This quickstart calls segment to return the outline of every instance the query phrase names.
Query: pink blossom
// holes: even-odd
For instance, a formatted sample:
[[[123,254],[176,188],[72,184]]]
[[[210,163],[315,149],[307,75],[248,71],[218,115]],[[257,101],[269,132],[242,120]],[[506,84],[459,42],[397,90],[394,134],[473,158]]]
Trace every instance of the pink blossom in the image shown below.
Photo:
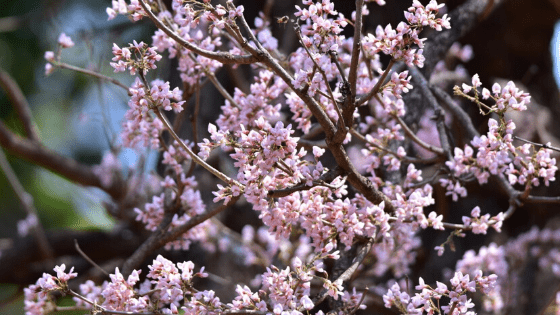
[[[54,70],[55,69],[52,64],[48,63],[46,63],[45,68],[45,75],[47,76],[51,74]]]
[[[112,7],[106,9],[106,12],[108,16],[108,20],[111,20],[115,18],[118,14],[127,14],[128,12],[127,4],[126,4],[125,0],[112,0]]]
[[[69,48],[74,46],[74,43],[71,38],[64,33],[62,33],[59,35],[58,42],[62,48]]]
[[[44,55],[44,57],[47,61],[54,62],[55,60],[55,56],[54,52],[50,51],[46,51]]]
[[[17,221],[17,225],[18,233],[21,237],[25,237],[29,232],[31,230],[35,228],[38,224],[39,223],[38,218],[35,214],[28,214],[24,220]]]

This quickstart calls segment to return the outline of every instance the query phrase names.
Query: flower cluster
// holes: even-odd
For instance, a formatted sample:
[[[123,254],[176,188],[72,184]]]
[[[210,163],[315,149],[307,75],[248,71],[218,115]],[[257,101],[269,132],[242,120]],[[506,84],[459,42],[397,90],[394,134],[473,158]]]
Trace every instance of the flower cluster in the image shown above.
[[[216,51],[222,44],[220,35],[220,30],[224,28],[226,24],[233,25],[236,17],[243,12],[243,6],[233,8],[228,12],[222,5],[218,5],[214,8],[210,3],[183,3],[186,1],[172,1],[173,14],[167,11],[161,13],[166,17],[168,21],[172,21],[177,33],[181,34],[182,38],[198,47],[207,51]],[[185,48],[171,38],[161,30],[157,30],[152,37],[153,45],[159,52],[168,51],[170,58],[177,58],[178,62],[177,70],[179,70],[182,81],[192,86],[196,86],[200,84],[201,79],[211,73],[215,73],[222,67],[222,63],[212,59],[200,55],[196,55],[191,51]],[[231,52],[235,55],[240,53],[238,48],[234,47]],[[204,9],[200,11],[199,6],[200,4]]]
[[[121,134],[121,138],[125,147],[134,147],[141,143],[145,146],[151,145],[152,148],[158,148],[160,144],[159,137],[164,128],[163,124],[160,119],[149,114],[149,110],[150,108],[149,101],[146,97],[146,87],[140,78],[136,78],[129,91],[132,95],[128,103],[129,109],[125,115],[126,120],[122,124],[123,130]]]
[[[250,86],[250,93],[243,93],[240,89],[236,88],[234,92],[232,100],[225,100],[225,104],[221,107],[222,112],[217,120],[217,124],[220,130],[229,131],[233,133],[240,131],[242,125],[246,129],[250,129],[256,126],[257,122],[261,117],[267,121],[275,121],[280,119],[281,103],[272,104],[285,90],[288,86],[278,77],[274,76],[272,72],[268,70],[260,70],[258,76],[254,77],[254,82]]]
[[[126,120],[123,123],[123,131],[121,134],[124,146],[129,147],[134,147],[141,143],[145,146],[151,145],[151,147],[155,149],[159,147],[160,141],[159,137],[164,128],[163,124],[159,118],[150,114],[150,110],[160,110],[157,108],[162,108],[165,110],[173,110],[178,113],[183,110],[183,105],[185,101],[180,101],[182,98],[181,91],[177,88],[171,90],[168,82],[157,79],[151,82],[151,88],[145,85],[144,81],[137,77],[129,90],[131,97],[128,103],[129,109],[125,115]],[[178,102],[171,101],[171,99],[178,100]]]
[[[305,163],[298,161],[306,154],[305,150],[296,151],[297,138],[292,137],[291,125],[284,127],[284,123],[278,122],[273,128],[262,116],[253,122],[255,129],[247,129],[241,124],[240,130],[231,135],[226,132],[217,130],[215,126],[210,125],[208,130],[214,143],[206,139],[200,144],[201,150],[199,155],[206,158],[212,148],[219,146],[226,148],[233,148],[235,152],[230,155],[235,161],[234,166],[239,168],[237,179],[242,184],[246,186],[245,195],[248,201],[254,204],[255,210],[261,210],[268,207],[267,196],[267,191],[286,187],[297,182],[300,178],[304,178],[306,173],[310,173]],[[215,201],[224,199],[228,196],[221,191],[217,193]]]
[[[535,264],[538,269],[534,271],[554,277],[560,278],[560,256],[557,248],[560,243],[560,230],[544,229],[540,230],[535,227],[500,246],[492,243],[488,246],[482,246],[478,252],[470,250],[465,253],[462,259],[457,262],[456,271],[466,273],[472,273],[482,269],[497,274],[498,278],[495,284],[495,290],[482,298],[482,306],[485,311],[498,313],[515,305],[515,300],[525,293],[518,289],[520,281],[526,277],[527,265]],[[511,290],[503,290],[503,288],[514,288]]]
[[[121,173],[122,169],[122,164],[118,157],[116,153],[111,151],[106,151],[103,156],[102,160],[100,164],[93,167],[93,172],[99,177],[101,181],[104,186],[109,187],[113,183],[113,179]]]
[[[221,307],[221,303],[215,299],[208,302],[207,297],[212,296],[214,291],[197,291],[192,289],[192,279],[199,277],[208,277],[203,268],[198,272],[194,273],[194,265],[191,261],[175,264],[159,255],[149,267],[148,280],[140,284],[139,288],[134,287],[139,283],[141,271],[134,270],[126,280],[117,267],[114,274],[110,274],[110,281],[106,281],[100,286],[96,286],[91,280],[80,286],[80,296],[71,291],[78,306],[89,308],[95,307],[91,303],[105,311],[114,311],[142,313],[157,309],[164,314],[176,314],[182,300],[188,307],[182,307],[190,312],[192,307],[197,307],[206,310]],[[65,265],[55,267],[56,277],[46,274],[36,284],[25,289],[26,295],[26,314],[34,315],[43,314],[46,309],[50,292],[57,291],[67,292],[67,281],[78,276],[71,270],[68,274],[64,272]],[[192,296],[190,301],[184,300],[188,296]],[[82,296],[87,298],[87,304]]]
[[[111,20],[115,18],[120,14],[125,15],[129,13],[133,21],[137,21],[141,19],[146,15],[138,1],[139,0],[131,0],[128,6],[125,0],[112,0],[112,7],[106,8],[106,12],[108,16],[108,20]],[[146,0],[147,4],[153,2],[153,0]]]
[[[361,151],[366,158],[365,166],[365,170],[374,177],[376,177],[374,171],[382,165],[387,167],[391,171],[399,170],[401,165],[401,160],[406,154],[406,152],[402,146],[397,147],[397,152],[392,152],[386,149],[391,141],[396,140],[404,140],[400,125],[396,124],[394,120],[388,120],[386,126],[380,126],[378,125],[376,130],[371,132],[367,133],[365,138],[366,142],[366,148]],[[373,125],[373,127],[380,122],[378,121],[374,122],[373,117],[367,117],[365,122],[360,124],[360,127],[365,130],[370,128],[369,124]]]
[[[104,284],[103,289],[100,294],[103,299],[102,307],[111,310],[117,311],[140,312],[148,311],[148,308],[150,301],[148,296],[138,296],[134,290],[134,286],[139,280],[140,271],[134,270],[129,277],[125,280],[123,275],[120,272],[118,268],[116,268],[115,273],[109,276],[111,281]]]
[[[133,44],[129,44],[128,48],[121,48],[114,43],[112,51],[114,56],[110,65],[115,69],[114,72],[123,72],[127,69],[129,70],[131,75],[135,75],[137,72],[141,72],[144,76],[150,69],[157,69],[156,62],[161,60],[162,56],[157,53],[154,48],[142,42],[133,41]]]
[[[278,48],[278,40],[272,34],[270,22],[264,15],[264,13],[260,12],[258,17],[255,18],[254,24],[256,28],[254,31],[257,38],[263,47],[264,48],[270,51],[276,51]]]
[[[236,252],[241,253],[242,263],[245,265],[260,265],[266,267],[270,266],[274,260],[279,260],[288,266],[294,259],[298,259],[306,261],[313,255],[310,239],[305,235],[301,235],[296,242],[286,239],[277,239],[274,235],[269,233],[267,226],[261,226],[256,230],[252,225],[247,225],[242,228],[241,234],[242,240],[240,244],[229,243],[229,239],[225,239],[224,245],[228,245],[227,249],[232,249]]]
[[[348,193],[343,181],[339,178],[332,181],[328,187],[312,187],[321,181],[320,177],[327,171],[318,160],[325,151],[318,148],[313,149],[316,162],[301,159],[307,154],[305,150],[296,151],[295,145],[297,140],[289,135],[293,132],[289,125],[286,129],[280,121],[273,128],[261,117],[252,123],[255,129],[247,130],[242,125],[240,131],[234,132],[236,136],[224,131],[220,131],[213,125],[209,126],[212,142],[206,138],[199,146],[201,147],[200,156],[207,157],[213,148],[220,146],[234,150],[231,156],[235,161],[234,166],[239,168],[237,180],[245,186],[244,195],[247,200],[252,203],[255,210],[260,211],[263,223],[269,227],[269,231],[284,240],[289,237],[294,226],[303,228],[307,237],[311,238],[314,246],[318,249],[329,245],[333,236],[337,235],[342,243],[350,247],[356,235],[375,233],[375,224],[368,219],[375,211],[376,206],[369,204],[362,209],[357,209],[351,199],[342,197]],[[280,190],[298,184],[310,187],[308,191],[296,192],[272,202],[267,195],[268,191]],[[214,201],[226,200],[241,193],[240,188],[235,185],[226,187],[220,186]],[[382,213],[378,213],[380,224],[383,224]]]
[[[405,14],[408,23],[400,22],[394,30],[390,24],[385,27],[378,26],[374,35],[369,33],[362,42],[365,52],[371,56],[379,52],[392,56],[393,60],[404,60],[408,66],[415,65],[422,68],[425,59],[422,55],[425,38],[418,38],[424,26],[428,26],[440,32],[443,28],[450,29],[449,17],[445,14],[441,19],[436,17],[439,10],[445,4],[437,4],[436,0],[432,0],[425,8],[418,0],[414,0],[412,5]],[[416,45],[421,49],[417,50],[410,47]]]
[[[472,46],[467,44],[467,45],[462,46],[459,42],[454,42],[449,49],[448,54],[457,58],[463,62],[466,62],[472,59],[474,54]]]
[[[426,285],[421,277],[418,284],[415,289],[422,292],[416,293],[412,298],[406,291],[402,292],[398,283],[394,284],[383,297],[385,303],[385,307],[390,308],[394,306],[405,314],[422,314],[425,312],[429,314],[439,313],[452,314],[476,314],[472,311],[468,311],[474,307],[472,300],[467,297],[467,293],[473,293],[477,291],[477,286],[482,293],[487,294],[491,292],[494,287],[498,277],[494,274],[484,277],[479,269],[471,280],[470,275],[457,272],[450,280],[451,287],[438,281],[436,289]],[[449,299],[448,304],[440,307],[442,297]]]
[[[62,48],[69,48],[74,46],[74,43],[71,38],[64,33],[59,34],[58,43]]]
[[[52,302],[49,298],[49,293],[60,290],[64,292],[68,290],[68,280],[76,277],[78,273],[73,273],[73,266],[68,273],[65,272],[66,266],[63,264],[54,268],[57,274],[56,277],[46,273],[44,273],[42,277],[38,279],[36,283],[24,289],[25,298],[24,305],[25,303],[24,309],[27,314],[35,315],[36,314],[44,314],[45,309],[51,306]]]
[[[184,173],[180,173],[179,185],[169,175],[159,184],[171,192],[168,198],[165,193],[153,196],[152,203],[146,203],[143,210],[138,208],[133,209],[137,215],[136,220],[142,222],[148,230],[155,231],[163,219],[165,211],[166,198],[173,200],[179,199],[181,207],[181,212],[174,214],[172,221],[168,228],[170,230],[179,227],[188,222],[192,217],[204,213],[205,209],[205,205],[202,201],[200,191],[196,189],[197,183],[194,177],[186,177]],[[165,245],[167,249],[173,248],[187,250],[193,241],[206,241],[209,236],[209,231],[210,221],[207,221],[189,230],[173,241]]]
[[[180,113],[183,109],[182,105],[186,102],[181,100],[182,96],[181,92],[178,87],[177,87],[172,90],[171,91],[169,82],[165,82],[161,80],[157,79],[151,82],[151,88],[149,94],[152,106],[164,108],[162,109],[169,111],[173,109],[175,113]],[[170,99],[174,99],[180,102],[171,102]]]
[[[472,79],[472,87],[464,83],[462,91],[456,86],[455,93],[467,97],[479,105],[482,112],[485,108],[489,113],[497,113],[500,120],[489,119],[488,124],[489,130],[487,134],[480,137],[476,136],[471,142],[472,147],[466,144],[464,149],[454,148],[454,159],[445,163],[457,179],[473,174],[481,184],[486,183],[490,175],[505,175],[512,185],[519,184],[528,188],[539,185],[539,179],[543,179],[544,183],[548,186],[550,181],[554,181],[557,168],[556,159],[551,157],[551,150],[544,148],[537,150],[530,144],[525,144],[517,147],[513,145],[514,138],[513,133],[516,127],[513,121],[504,119],[504,113],[509,110],[523,111],[530,100],[530,96],[517,88],[513,82],[509,81],[503,89],[498,83],[494,84],[491,92],[485,88],[482,89],[482,99],[491,99],[495,101],[495,105],[489,106],[480,102],[478,89],[481,85],[479,77],[475,75]],[[458,195],[466,197],[466,190],[457,182],[447,179],[440,179],[443,184],[456,201]],[[468,95],[473,90],[474,98]],[[473,149],[477,149],[476,156]]]
[[[334,4],[329,0],[323,0],[314,4],[312,0],[307,0],[302,2],[309,7],[303,9],[296,5],[297,12],[293,14],[305,23],[301,28],[303,45],[309,48],[313,46],[317,48],[319,52],[326,53],[331,50],[337,51],[341,43],[338,34],[340,34],[347,23],[343,15],[339,14],[334,8]],[[330,19],[329,15],[335,16],[338,15],[338,19]]]
[[[497,215],[490,218],[490,214],[486,214],[480,217],[480,209],[477,205],[471,212],[471,217],[463,216],[462,220],[466,228],[471,228],[474,234],[486,234],[487,230],[489,226],[493,227],[497,232],[501,232],[501,227],[503,223],[504,219],[504,214],[505,213],[501,212]]]
[[[219,29],[224,29],[228,25],[232,26],[235,25],[235,18],[242,16],[245,7],[241,6],[235,7],[231,0],[226,3],[227,8],[220,4],[216,5],[215,8],[210,5],[209,2],[205,3],[206,9],[204,14],[206,19],[211,22],[211,27],[216,27]]]
[[[25,289],[26,299],[25,314],[34,315],[44,314],[51,302],[49,294],[58,291],[72,295],[77,306],[89,309],[95,307],[96,311],[111,312],[130,312],[141,313],[153,311],[164,314],[177,314],[180,308],[187,314],[220,314],[227,311],[242,311],[253,310],[276,314],[284,314],[284,312],[301,315],[316,307],[310,297],[311,283],[318,275],[324,272],[322,260],[326,258],[337,258],[337,252],[316,256],[311,263],[305,264],[297,258],[293,262],[293,270],[289,267],[281,270],[274,266],[267,268],[261,279],[262,285],[260,290],[254,294],[247,286],[237,286],[236,291],[237,295],[230,304],[222,303],[213,290],[198,290],[194,288],[193,279],[209,277],[203,267],[195,273],[195,265],[190,261],[175,264],[160,255],[148,267],[149,271],[144,282],[140,283],[140,271],[134,270],[126,279],[117,267],[114,273],[109,275],[110,280],[97,287],[91,280],[81,285],[79,294],[69,290],[67,281],[78,276],[71,271],[65,274],[65,265],[54,267],[57,277],[46,274],[34,284]],[[361,307],[361,294],[344,291],[340,281],[333,282],[322,278],[323,285],[329,295],[336,299],[341,298],[348,309]]]
[[[111,20],[117,17],[118,14],[127,14],[128,12],[128,8],[126,3],[125,0],[112,0],[112,7],[108,8],[106,8],[106,12],[108,16],[108,20]]]
[[[137,21],[141,19],[147,15],[143,10],[138,0],[131,0],[128,6],[125,0],[112,0],[112,7],[106,8],[106,12],[108,16],[108,20],[111,20],[115,18],[120,14],[125,15],[130,15],[133,21]],[[154,0],[145,0],[150,5]]]
[[[186,161],[191,160],[191,157],[183,147],[183,146],[176,141],[174,141],[173,144],[167,146],[167,149],[163,152],[163,156],[162,163],[171,167],[175,172],[178,176],[183,173],[183,162]],[[188,145],[188,141],[184,141],[185,145]]]
[[[513,81],[509,81],[503,88],[496,82],[492,87],[492,92],[485,88],[482,89],[482,100],[492,99],[496,103],[490,107],[486,106],[486,108],[489,108],[488,113],[494,112],[500,114],[502,114],[509,110],[522,111],[527,109],[526,104],[530,103],[530,95],[518,89]],[[476,96],[472,99],[480,106],[482,105],[478,98],[478,89],[481,85],[481,82],[477,73],[472,77],[472,86],[465,84],[462,85],[463,93],[468,93],[472,90]]]

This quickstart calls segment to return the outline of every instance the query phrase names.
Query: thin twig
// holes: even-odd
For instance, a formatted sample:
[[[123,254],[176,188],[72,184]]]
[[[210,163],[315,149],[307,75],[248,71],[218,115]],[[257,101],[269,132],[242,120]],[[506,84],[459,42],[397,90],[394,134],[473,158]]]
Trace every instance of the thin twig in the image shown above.
[[[278,76],[303,100],[319,123],[325,133],[327,143],[337,163],[348,174],[348,182],[358,190],[368,200],[376,204],[385,201],[387,211],[393,211],[395,210],[389,198],[377,189],[367,178],[360,174],[352,163],[351,163],[345,150],[341,143],[333,142],[336,131],[336,129],[330,118],[318,103],[306,93],[305,89],[296,89],[292,82],[294,78],[273,58],[267,50],[260,48],[256,49],[245,43],[247,49],[257,60],[265,65]],[[255,40],[257,47],[263,47],[258,41],[242,15],[239,19],[252,40]]]
[[[158,241],[158,245],[162,246],[171,241],[178,238],[178,237],[194,227],[211,218],[220,213],[237,202],[241,196],[239,195],[231,198],[230,201],[225,204],[220,205],[211,210],[199,215],[190,218],[188,222],[169,231],[162,236]]]
[[[331,119],[316,100],[309,96],[304,90],[296,88],[293,84],[293,78],[270,54],[267,50],[263,49],[257,50],[250,46],[246,48],[254,55],[259,57],[259,61],[263,63],[267,66],[278,76],[303,100],[320,124],[328,137],[332,137],[335,133],[336,129]],[[247,31],[251,39],[255,41],[257,46],[262,48],[262,46],[255,36],[245,20],[244,16],[241,16],[240,19],[243,26]]]
[[[216,225],[219,231],[229,239],[239,244],[235,246],[245,246],[255,253],[255,256],[257,256],[262,264],[263,267],[268,267],[272,262],[270,261],[272,257],[271,258],[267,257],[266,251],[267,250],[260,245],[251,240],[248,245],[243,239],[241,234],[231,229],[221,222],[216,217],[211,218],[212,224]]]
[[[37,211],[33,204],[33,199],[29,193],[27,193],[10,165],[3,150],[0,147],[0,167],[4,173],[9,183],[23,207],[28,217],[35,217],[37,222],[31,229],[32,233],[38,244],[40,251],[44,259],[50,259],[54,258],[54,251],[48,241],[42,225],[41,225]]]
[[[237,103],[233,98],[221,84],[217,79],[214,73],[204,68],[203,69],[203,70],[208,78],[209,80],[223,97],[230,102],[231,105],[235,107],[240,109],[240,107]],[[191,54],[190,54],[192,59],[196,62],[196,58]]]
[[[297,184],[293,186],[282,189],[268,191],[268,197],[273,198],[278,198],[288,196],[293,193],[299,191],[306,191],[318,186],[327,186],[325,185],[314,181],[314,185],[310,186],[305,183],[305,182]],[[326,182],[331,182],[337,177],[343,175],[342,170],[336,166],[335,168],[322,175],[320,178],[321,181]]]
[[[467,226],[463,224],[459,224],[444,222],[442,222],[443,227],[446,229],[450,229],[468,231],[472,230],[472,226]],[[504,214],[504,220],[505,220],[511,217],[515,211],[518,205],[514,202],[510,202],[510,205]],[[389,222],[395,222],[410,223],[417,222],[414,220],[399,220],[398,218],[394,217],[389,217]],[[497,221],[495,220],[490,220],[486,223],[489,227],[497,223]]]
[[[122,274],[126,276],[130,275],[134,269],[136,269],[149,254],[163,245],[159,245],[159,241],[171,223],[174,215],[177,211],[168,211],[167,206],[165,210],[166,210],[162,220],[158,225],[156,229],[136,250],[124,263],[122,269]]]
[[[157,18],[145,2],[144,0],[139,0],[140,4],[149,17],[157,27],[183,47],[192,51],[200,55],[220,62],[224,64],[250,64],[259,61],[252,55],[234,55],[228,52],[216,52],[203,49],[187,41],[165,25],[162,21]]]
[[[466,131],[469,138],[473,138],[479,135],[470,118],[467,113],[454,102],[450,95],[437,86],[431,85],[430,87],[432,91],[443,103],[445,107],[455,118],[459,120],[460,124]]]
[[[302,46],[305,50],[308,56],[312,61],[316,68],[322,76],[323,80],[328,92],[328,97],[332,101],[334,109],[337,113],[338,117],[340,120],[339,126],[344,125],[344,119],[337,102],[330,87],[326,74],[323,70],[318,64],[311,52],[310,52],[308,47],[304,44],[300,29],[299,24],[295,23],[295,31]]]
[[[343,281],[341,282],[348,280],[361,264],[371,249],[375,241],[374,238],[369,238],[366,244],[361,247],[351,266],[347,269],[335,280],[332,282]],[[314,304],[317,305],[324,301],[329,295],[327,289],[323,289],[319,294],[319,296],[313,299]]]
[[[362,295],[359,302],[357,304],[348,314],[349,315],[355,314],[360,308],[360,307],[365,299],[366,295],[365,293],[362,293]],[[365,290],[369,290],[366,286]]]
[[[374,143],[369,141],[361,134],[354,129],[350,129],[350,133],[359,140],[370,145],[379,150],[385,153],[390,154],[402,160],[402,161],[410,163],[429,164],[437,163],[442,161],[442,156],[436,156],[432,158],[426,159],[420,159],[407,156],[401,157],[398,153]]]
[[[392,58],[387,67],[377,82],[371,90],[367,94],[356,100],[356,107],[358,107],[372,99],[379,91],[381,88],[395,62]]]
[[[332,50],[329,52],[331,62],[335,64],[338,70],[341,77],[342,81],[344,85],[349,85],[349,83],[347,80],[346,76],[342,67],[338,59],[338,54],[336,51]]]
[[[210,82],[208,78],[205,78],[203,82],[198,81],[194,87],[189,84],[183,81],[183,100],[187,102],[189,101],[193,94],[200,94],[200,90],[209,82]],[[173,128],[177,134],[179,133],[182,125],[185,119],[188,112],[185,107],[182,108],[186,109],[177,114],[173,122]],[[192,124],[192,112],[189,118]],[[196,143],[197,143],[197,140],[192,140]]]
[[[196,90],[195,97],[195,103],[193,113],[191,113],[190,117],[192,133],[193,141],[194,145],[193,152],[196,154],[200,153],[199,152],[198,139],[198,124],[197,124],[200,106],[200,88]],[[194,169],[196,165],[197,164],[193,162],[192,161],[186,176],[189,177],[191,176]]]
[[[94,305],[99,309],[101,310],[100,314],[104,314],[108,315],[112,314],[121,315],[157,315],[157,313],[151,313],[153,312],[147,313],[130,312],[126,311],[118,311],[108,310],[87,298],[77,293],[70,289],[69,288],[66,292],[66,293],[83,301],[93,306]]]
[[[521,138],[517,136],[513,136],[514,139],[522,141],[533,145],[542,148],[549,149],[555,151],[560,152],[560,148],[555,147],[547,144],[543,144],[534,142]]]
[[[408,137],[415,142],[421,147],[436,154],[440,155],[444,155],[445,153],[443,149],[426,143],[415,135],[413,132],[407,125],[399,116],[395,114],[396,115],[392,115],[397,121],[401,126],[403,130]]]
[[[172,230],[166,231],[169,224],[167,221],[161,223],[158,227],[158,233],[154,232],[127,260],[124,264],[122,273],[126,275],[130,274],[132,270],[137,268],[146,257],[155,250],[174,240],[191,229],[218,214],[237,202],[240,196],[236,196],[231,198],[229,202],[216,207],[213,209],[202,214],[190,218],[189,221],[182,225],[174,228]],[[171,218],[169,220],[170,223]]]
[[[468,135],[471,139],[480,135],[476,130],[473,125],[471,120],[464,110],[455,104],[454,103],[451,98],[446,92],[435,86],[432,86],[431,89],[441,99],[450,111],[458,120],[463,129],[467,131]],[[510,200],[514,199],[520,202],[518,199],[520,196],[520,192],[514,189],[507,179],[503,176],[495,176],[501,189],[507,194]]]
[[[179,144],[191,157],[195,162],[223,181],[228,184],[235,184],[241,188],[245,187],[242,184],[224,174],[207,163],[195,154],[174,131],[167,118],[164,114],[160,112],[157,107],[154,112],[158,118],[162,121],[167,130],[172,136]]]
[[[52,62],[55,66],[66,69],[71,70],[91,76],[95,77],[102,80],[108,81],[126,90],[129,96],[132,96],[132,94],[129,90],[128,86],[115,79],[111,77],[106,76],[97,72],[75,66],[61,62]]]
[[[92,265],[106,275],[109,276],[109,273],[102,268],[89,257],[83,252],[79,246],[77,239],[74,239],[75,248],[82,257]]]
[[[429,83],[422,74],[417,68],[413,66],[408,67],[412,75],[412,78],[420,89],[423,96],[427,99],[429,103],[432,107],[436,118],[436,126],[438,131],[439,137],[440,142],[443,150],[447,156],[449,160],[453,160],[453,155],[451,150],[451,146],[448,138],[444,118],[444,112],[429,88]]]

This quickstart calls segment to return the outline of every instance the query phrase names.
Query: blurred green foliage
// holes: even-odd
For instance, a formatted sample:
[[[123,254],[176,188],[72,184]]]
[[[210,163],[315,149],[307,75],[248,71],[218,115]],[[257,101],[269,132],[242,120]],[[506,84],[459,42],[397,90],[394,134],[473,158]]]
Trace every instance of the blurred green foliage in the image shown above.
[[[88,76],[68,70],[56,69],[48,78],[44,73],[44,52],[48,50],[56,51],[58,35],[63,32],[71,36],[76,45],[62,51],[62,61],[79,67],[91,69],[117,78],[127,85],[133,79],[126,74],[115,75],[109,65],[112,43],[117,41],[121,45],[135,38],[150,42],[150,25],[145,23],[132,24],[124,16],[108,22],[104,8],[111,5],[111,0],[95,1],[58,1],[50,0],[36,1],[5,0],[0,5],[0,66],[14,78],[27,98],[43,144],[62,155],[69,156],[85,164],[99,164],[104,150],[109,148],[109,139],[114,138],[126,106],[126,93]],[[42,223],[47,229],[74,228],[109,228],[110,224],[100,201],[101,193],[74,184],[59,176],[13,156],[6,152],[13,168],[26,190],[32,195]],[[0,223],[0,238],[16,237],[17,222],[26,216],[1,171],[0,172],[0,214],[4,218]],[[0,119],[13,131],[21,135],[23,129],[4,91],[0,89]],[[121,98],[116,92],[123,94]]]

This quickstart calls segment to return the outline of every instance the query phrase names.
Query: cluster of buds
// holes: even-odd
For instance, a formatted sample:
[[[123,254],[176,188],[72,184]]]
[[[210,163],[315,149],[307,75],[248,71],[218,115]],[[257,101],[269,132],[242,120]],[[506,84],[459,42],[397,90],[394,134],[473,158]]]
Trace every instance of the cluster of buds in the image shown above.
[[[122,48],[122,49],[115,44],[113,44],[113,52],[114,56],[110,65],[115,69],[114,72],[123,72],[128,68],[132,76],[139,72],[144,75],[151,69],[156,69],[157,67],[155,63],[163,57],[157,53],[154,47],[151,47],[143,42],[138,43],[134,39],[133,44],[129,44],[128,48]]]

